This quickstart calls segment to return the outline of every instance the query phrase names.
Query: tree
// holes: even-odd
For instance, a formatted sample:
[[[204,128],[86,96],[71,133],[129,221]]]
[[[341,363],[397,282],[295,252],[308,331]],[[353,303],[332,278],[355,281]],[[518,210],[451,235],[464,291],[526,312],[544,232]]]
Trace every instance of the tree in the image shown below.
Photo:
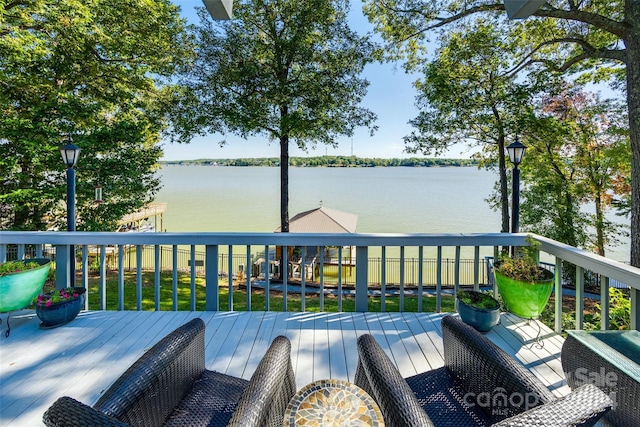
[[[526,183],[525,200],[522,206],[523,220],[529,224],[528,229],[578,247],[588,246],[601,255],[605,255],[605,245],[613,243],[622,230],[605,218],[605,212],[611,208],[614,197],[626,195],[630,189],[626,184],[630,166],[630,157],[626,127],[626,117],[623,106],[613,100],[601,100],[599,96],[587,93],[581,88],[566,87],[556,95],[546,96],[541,99],[537,114],[529,122],[528,156],[530,160],[521,166]],[[595,208],[592,214],[580,209],[586,203],[592,203]]]
[[[366,64],[372,60],[372,44],[349,29],[346,20],[349,2],[345,0],[248,0],[235,5],[233,20],[213,22],[205,13],[201,13],[201,26],[198,30],[198,59],[185,71],[181,110],[175,119],[174,140],[188,142],[194,135],[226,131],[245,137],[252,135],[264,135],[271,141],[278,141],[280,149],[281,187],[281,232],[289,231],[288,192],[289,142],[305,149],[318,143],[337,145],[336,137],[340,135],[352,136],[355,126],[367,126],[373,130],[374,113],[357,106],[366,93],[368,82],[358,77]]]
[[[500,208],[502,219],[502,232],[510,232],[508,192],[505,155],[505,142],[508,136],[517,135],[518,127],[517,120],[529,106],[531,97],[531,88],[523,82],[516,82],[515,76],[509,72],[514,55],[513,47],[504,42],[502,34],[494,23],[478,20],[458,32],[442,35],[434,60],[427,62],[422,68],[424,78],[417,81],[419,116],[409,122],[417,129],[404,139],[410,152],[420,152],[426,155],[433,153],[438,154],[447,148],[462,141],[466,141],[473,146],[491,146],[484,150],[490,159],[483,164],[493,167],[496,163],[499,176],[499,203],[495,204]]]
[[[512,23],[511,35],[530,47],[522,54],[518,69],[538,64],[553,72],[565,73],[584,72],[584,77],[593,80],[615,79],[614,82],[625,82],[632,159],[631,178],[632,195],[631,208],[631,264],[640,267],[640,2],[633,0],[597,0],[586,2],[576,2],[572,0],[562,0],[555,2],[547,2],[533,14],[534,18],[518,23]],[[471,16],[478,13],[499,13],[504,15],[504,3],[490,0],[474,0],[467,2],[433,2],[425,0],[365,0],[365,10],[377,29],[389,43],[397,48],[392,52],[399,56],[408,56],[411,62],[415,62],[432,30],[445,29],[461,25]]]
[[[0,182],[1,228],[36,230],[64,227],[66,215],[63,201],[66,185],[63,165],[58,149],[70,135],[82,151],[77,174],[78,230],[113,230],[117,220],[151,200],[160,186],[154,172],[160,154],[159,137],[165,125],[164,112],[158,109],[159,101],[165,97],[161,79],[171,75],[180,61],[189,55],[191,45],[177,7],[167,0],[115,2],[104,0],[38,0],[0,2],[0,167],[4,175]],[[105,203],[97,205],[93,202],[95,185],[103,186]]]

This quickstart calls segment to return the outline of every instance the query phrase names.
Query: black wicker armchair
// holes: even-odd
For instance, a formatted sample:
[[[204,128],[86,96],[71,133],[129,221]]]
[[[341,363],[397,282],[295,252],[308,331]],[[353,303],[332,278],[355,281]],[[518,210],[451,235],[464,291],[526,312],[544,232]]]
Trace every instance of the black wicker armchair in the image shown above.
[[[281,426],[286,406],[295,392],[295,381],[290,356],[290,341],[281,335],[274,340],[249,381],[205,369],[204,337],[205,325],[201,319],[193,319],[163,338],[139,359],[104,393],[92,408],[69,397],[61,397],[45,412],[43,420],[46,425],[59,427],[74,426],[235,426]]]
[[[592,426],[613,405],[608,396],[593,386],[585,386],[558,400],[533,374],[476,330],[452,316],[444,316],[442,322],[445,366],[428,372],[404,379],[382,349],[371,335],[363,335],[358,338],[359,361],[355,376],[355,383],[369,393],[379,405],[387,427],[420,426]]]

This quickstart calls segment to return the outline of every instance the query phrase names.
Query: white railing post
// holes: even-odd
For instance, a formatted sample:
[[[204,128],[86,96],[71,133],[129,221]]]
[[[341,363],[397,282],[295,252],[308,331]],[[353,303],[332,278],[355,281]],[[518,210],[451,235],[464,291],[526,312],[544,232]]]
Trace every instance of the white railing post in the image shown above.
[[[56,251],[56,288],[66,288],[68,284],[69,272],[69,245],[55,245]]]
[[[219,275],[218,266],[219,258],[218,260],[219,253],[217,245],[206,245],[205,251],[206,255],[205,262],[205,284],[206,288],[205,293],[205,309],[208,311],[219,311]]]
[[[368,247],[364,246],[356,246],[356,285],[355,289],[356,293],[356,306],[355,308],[356,312],[368,312]]]
[[[554,273],[555,285],[554,293],[555,305],[554,310],[555,316],[555,332],[559,334],[562,332],[562,313],[563,315],[562,306],[563,293],[562,290],[562,284],[563,274],[562,259],[556,257],[556,260]]]

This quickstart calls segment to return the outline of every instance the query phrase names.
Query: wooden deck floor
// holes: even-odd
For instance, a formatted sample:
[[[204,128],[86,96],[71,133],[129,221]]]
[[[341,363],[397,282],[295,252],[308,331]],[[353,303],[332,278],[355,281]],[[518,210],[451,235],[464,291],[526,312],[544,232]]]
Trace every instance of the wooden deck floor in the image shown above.
[[[67,395],[91,405],[109,385],[152,345],[175,328],[194,317],[202,317],[206,324],[206,368],[249,379],[274,336],[285,335],[292,341],[292,359],[298,388],[317,379],[334,378],[353,380],[357,361],[356,337],[364,333],[371,333],[394,360],[401,373],[405,377],[443,365],[440,320],[444,314],[428,313],[285,313],[261,312],[84,312],[74,321],[60,328],[44,330],[38,328],[38,320],[32,312],[25,311],[11,317],[12,332],[9,338],[0,337],[0,426],[40,426],[43,412],[60,396]],[[502,324],[486,335],[503,349],[516,357],[558,395],[569,393],[560,364],[561,338],[542,325],[543,348],[534,347],[532,341],[537,333],[534,327],[511,315],[502,314]],[[2,314],[2,332],[6,325],[6,314]]]

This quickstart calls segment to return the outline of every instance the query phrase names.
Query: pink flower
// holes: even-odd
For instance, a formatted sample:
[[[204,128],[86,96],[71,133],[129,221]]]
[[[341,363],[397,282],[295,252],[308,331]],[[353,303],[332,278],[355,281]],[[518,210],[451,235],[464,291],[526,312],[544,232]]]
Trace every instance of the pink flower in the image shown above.
[[[52,305],[52,301],[51,300],[47,300],[45,304],[45,306],[49,307],[50,306]]]

